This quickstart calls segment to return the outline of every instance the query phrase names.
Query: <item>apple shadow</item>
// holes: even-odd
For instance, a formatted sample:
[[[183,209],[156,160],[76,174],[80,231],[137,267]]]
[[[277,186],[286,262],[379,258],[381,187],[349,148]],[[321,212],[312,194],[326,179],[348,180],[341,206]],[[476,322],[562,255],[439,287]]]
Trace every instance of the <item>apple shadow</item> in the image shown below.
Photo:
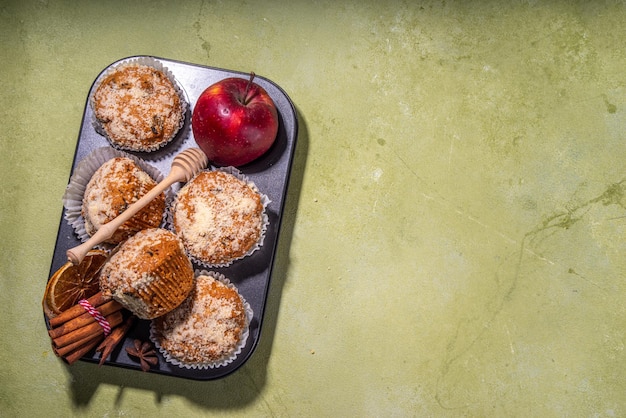
[[[87,408],[101,384],[117,386],[118,392],[113,407],[121,405],[127,387],[153,392],[156,405],[161,404],[166,397],[173,396],[183,397],[210,412],[238,410],[253,402],[262,392],[267,380],[267,366],[272,350],[283,289],[286,281],[290,264],[289,257],[308,152],[309,140],[309,131],[302,113],[295,107],[298,124],[298,133],[277,246],[271,282],[264,312],[263,327],[256,349],[246,363],[234,372],[220,379],[204,381],[193,380],[111,366],[99,366],[94,363],[79,361],[70,366],[66,365],[74,409],[79,411]]]

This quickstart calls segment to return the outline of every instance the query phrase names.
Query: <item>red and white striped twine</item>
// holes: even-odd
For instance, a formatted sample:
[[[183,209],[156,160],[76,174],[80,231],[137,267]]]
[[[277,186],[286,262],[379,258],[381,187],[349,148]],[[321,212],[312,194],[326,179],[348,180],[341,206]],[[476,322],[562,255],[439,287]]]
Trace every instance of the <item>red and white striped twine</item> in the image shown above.
[[[97,321],[99,325],[103,328],[105,337],[109,335],[111,331],[111,327],[109,323],[104,316],[89,303],[86,299],[82,299],[77,302]]]

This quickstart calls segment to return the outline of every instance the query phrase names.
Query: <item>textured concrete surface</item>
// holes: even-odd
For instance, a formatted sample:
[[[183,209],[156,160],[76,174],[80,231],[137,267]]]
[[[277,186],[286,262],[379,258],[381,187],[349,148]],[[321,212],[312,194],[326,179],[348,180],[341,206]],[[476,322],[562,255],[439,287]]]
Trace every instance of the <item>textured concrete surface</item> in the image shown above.
[[[0,4],[0,168],[0,228],[2,235],[0,258],[0,416],[494,416],[626,416],[625,294],[626,156],[626,7],[619,2],[579,1],[471,2],[333,1],[177,1],[75,2],[51,1],[5,1]],[[298,108],[300,132],[283,231],[261,342],[253,357],[236,373],[219,381],[197,382],[82,363],[67,368],[51,352],[40,308],[87,90],[100,70],[121,57],[144,54],[265,75],[283,87]]]

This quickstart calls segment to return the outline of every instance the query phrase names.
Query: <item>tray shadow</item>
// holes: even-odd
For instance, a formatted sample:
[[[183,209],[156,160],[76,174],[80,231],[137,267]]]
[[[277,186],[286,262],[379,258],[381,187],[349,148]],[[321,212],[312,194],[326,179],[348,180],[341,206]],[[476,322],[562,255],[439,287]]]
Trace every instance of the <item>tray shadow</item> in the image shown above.
[[[308,152],[309,134],[306,122],[299,109],[295,106],[298,123],[298,134],[294,152],[292,167],[278,241],[274,267],[264,314],[263,327],[256,349],[246,363],[234,372],[220,379],[204,381],[199,381],[153,373],[145,373],[119,367],[99,366],[93,363],[80,361],[70,366],[66,366],[74,408],[80,410],[87,407],[94,395],[102,384],[118,386],[118,392],[114,407],[122,402],[127,387],[153,392],[157,406],[168,396],[180,396],[208,410],[235,410],[252,402],[261,394],[267,378],[267,364],[271,355],[282,293],[290,264],[289,256]]]

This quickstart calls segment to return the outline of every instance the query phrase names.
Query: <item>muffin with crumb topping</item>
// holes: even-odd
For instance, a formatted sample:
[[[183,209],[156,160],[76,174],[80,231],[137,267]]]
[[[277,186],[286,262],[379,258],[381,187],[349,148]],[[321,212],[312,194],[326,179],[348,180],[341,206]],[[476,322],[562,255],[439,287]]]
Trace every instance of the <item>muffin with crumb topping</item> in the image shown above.
[[[117,247],[103,267],[100,274],[100,289],[103,294],[114,299],[138,317],[144,319],[152,319],[170,312],[185,300],[193,288],[194,271],[191,262],[185,253],[181,242],[171,231],[155,228],[140,231]]]
[[[92,236],[105,224],[111,221],[127,209],[126,208],[138,200],[156,186],[157,182],[134,161],[126,157],[117,157],[109,160],[96,170],[87,184],[83,198],[81,212],[87,234]],[[116,230],[110,239],[104,241],[109,244],[117,244],[139,231],[144,229],[158,227],[162,223],[166,204],[165,194],[161,193],[146,206]]]
[[[181,367],[192,368],[212,368],[226,365],[234,360],[245,344],[248,334],[248,326],[252,313],[249,306],[241,296],[236,288],[222,274],[202,272],[196,277],[194,287],[188,298],[175,309],[152,321],[151,337],[156,346],[160,349],[166,360]]]
[[[256,186],[248,181],[245,177],[221,170],[201,171],[179,191],[171,209],[171,219],[175,231],[182,241],[185,248],[192,259],[208,267],[227,265],[248,255],[261,246],[267,224],[267,216],[265,212],[266,197],[260,193]]]
[[[147,65],[136,63],[125,63],[111,70],[98,84],[91,101],[98,130],[105,135],[113,146],[123,150],[145,152],[155,151],[168,143],[173,139],[184,123],[185,104],[177,88],[171,79],[160,69]]]

